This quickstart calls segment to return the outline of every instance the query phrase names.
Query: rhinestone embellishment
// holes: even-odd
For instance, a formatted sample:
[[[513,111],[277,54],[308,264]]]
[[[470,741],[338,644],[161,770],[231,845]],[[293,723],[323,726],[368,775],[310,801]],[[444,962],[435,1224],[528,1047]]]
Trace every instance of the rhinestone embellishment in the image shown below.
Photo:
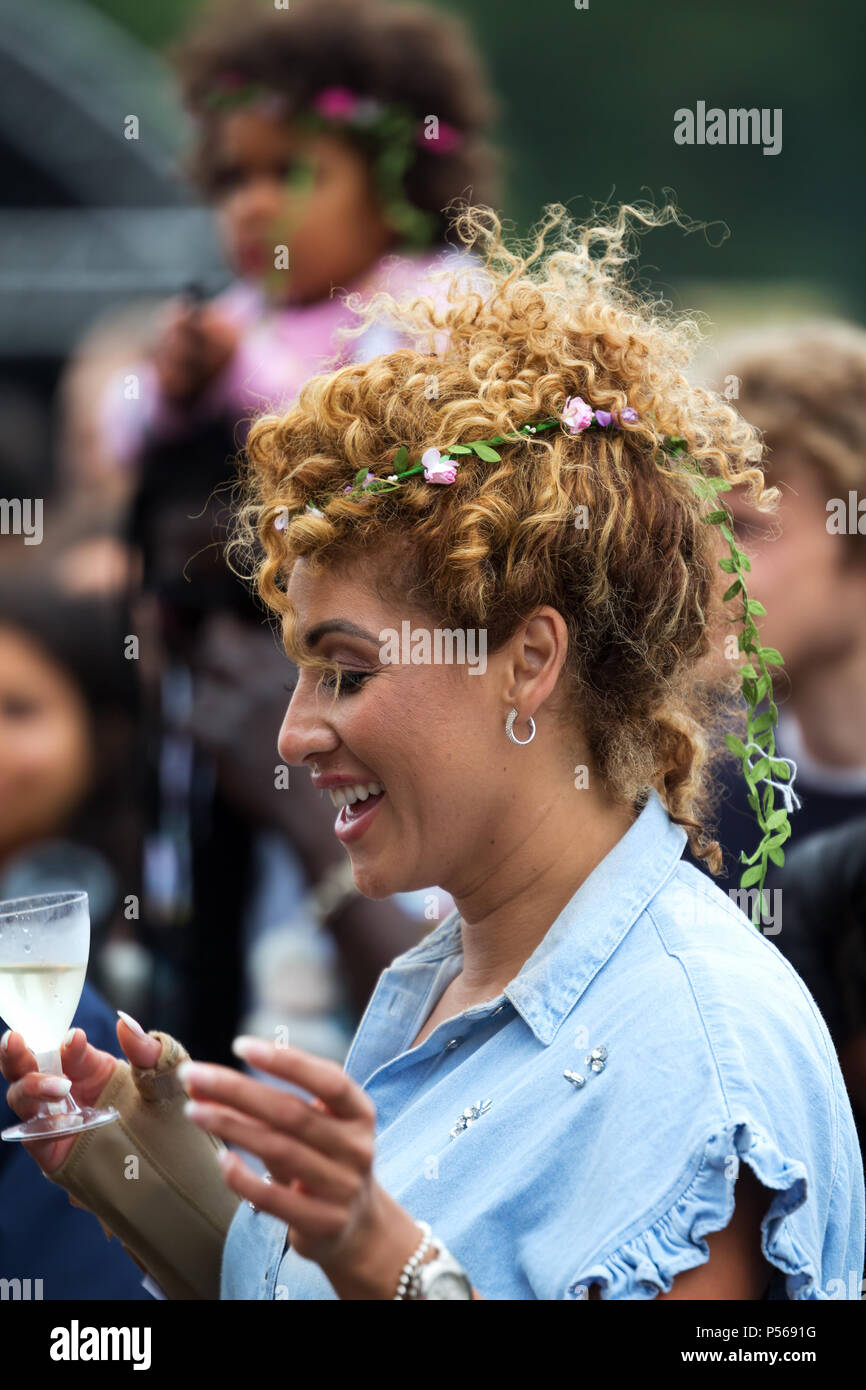
[[[598,1045],[585,1055],[585,1064],[594,1072],[600,1072],[604,1069],[608,1055],[608,1049],[603,1045]],[[585,1085],[585,1077],[577,1072],[567,1068],[563,1073],[564,1078],[569,1081],[577,1090]]]
[[[474,1105],[465,1109],[450,1132],[450,1136],[452,1140],[471,1125],[481,1114],[485,1113],[492,1105],[492,1098],[482,1101],[476,1101]]]

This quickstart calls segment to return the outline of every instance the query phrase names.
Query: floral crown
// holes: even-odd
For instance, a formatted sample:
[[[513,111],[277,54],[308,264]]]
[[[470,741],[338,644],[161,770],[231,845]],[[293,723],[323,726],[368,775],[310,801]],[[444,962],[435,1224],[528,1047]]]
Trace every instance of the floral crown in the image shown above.
[[[722,600],[727,602],[739,596],[743,612],[731,620],[743,623],[737,642],[747,661],[739,669],[742,693],[748,709],[746,743],[731,733],[726,735],[726,747],[740,759],[748,790],[747,797],[763,835],[759,846],[749,857],[741,850],[740,861],[745,866],[739,883],[742,890],[757,886],[757,900],[751,921],[759,925],[768,860],[780,867],[784,864],[783,844],[792,835],[787,813],[801,805],[792,785],[797,763],[776,756],[773,727],[778,721],[778,709],[772,697],[772,678],[768,667],[785,665],[779,650],[761,645],[755,618],[766,614],[763,604],[748,597],[744,575],[751,567],[748,557],[736,547],[730,512],[718,504],[702,518],[706,523],[718,525],[731,553],[719,560],[720,569],[733,579]],[[383,478],[362,467],[344,493],[363,495],[396,490],[405,479],[422,474],[426,482],[452,485],[464,458],[470,454],[489,462],[501,461],[496,445],[533,437],[554,428],[564,428],[570,436],[592,428],[610,429],[636,423],[640,416],[631,406],[617,412],[593,409],[580,397],[567,397],[561,414],[524,424],[517,432],[450,446],[445,450],[429,449],[413,464],[404,445],[397,449],[394,459],[395,471]],[[689,470],[698,498],[715,504],[732,485],[723,478],[705,475],[696,462],[686,456],[686,440],[677,436],[664,439],[663,450]],[[272,523],[277,530],[285,530],[290,522],[287,508],[280,507]],[[322,511],[308,502],[298,515],[324,516]],[[769,710],[756,717],[756,707],[767,696]],[[774,791],[781,791],[785,807],[774,808]],[[758,754],[752,762],[752,749]],[[758,786],[765,783],[762,795]]]
[[[432,243],[436,232],[436,216],[413,205],[406,197],[402,180],[421,149],[440,155],[450,154],[461,146],[464,139],[458,130],[433,115],[421,121],[402,103],[387,103],[341,86],[331,86],[319,91],[306,109],[296,116],[298,124],[309,130],[334,130],[349,131],[370,149],[373,156],[373,174],[385,216],[407,244],[422,247]],[[286,119],[290,114],[289,105],[282,94],[261,84],[252,82],[240,71],[228,70],[218,75],[214,85],[205,98],[205,104],[212,109],[228,109],[242,105],[255,104],[277,119]]]

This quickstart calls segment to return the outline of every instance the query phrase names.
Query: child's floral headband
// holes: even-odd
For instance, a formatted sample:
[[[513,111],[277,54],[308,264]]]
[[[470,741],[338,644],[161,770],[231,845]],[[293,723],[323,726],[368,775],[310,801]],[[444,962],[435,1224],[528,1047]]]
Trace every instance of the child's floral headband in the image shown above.
[[[784,863],[783,843],[792,835],[787,813],[801,804],[791,784],[797,767],[795,761],[776,757],[773,727],[778,719],[778,709],[772,697],[772,678],[768,668],[785,664],[777,648],[761,647],[755,618],[767,612],[761,603],[748,597],[744,575],[751,567],[748,558],[735,544],[731,514],[721,505],[704,515],[704,522],[718,525],[731,553],[718,561],[723,572],[732,576],[732,582],[722,598],[726,602],[739,596],[742,605],[739,649],[746,654],[746,663],[739,668],[747,710],[747,743],[727,733],[725,746],[741,760],[749,801],[763,835],[758,848],[748,857],[741,851],[740,862],[746,866],[739,881],[742,890],[757,886],[758,892],[752,922],[759,926],[768,860],[781,867]],[[591,408],[580,396],[567,398],[561,414],[525,424],[515,433],[450,446],[444,452],[431,447],[413,464],[404,445],[394,455],[395,471],[382,479],[363,467],[343,492],[363,494],[394,491],[404,480],[423,473],[426,482],[445,485],[454,484],[462,459],[471,454],[489,463],[501,461],[495,446],[563,427],[572,436],[591,428],[617,428],[638,422],[638,413],[629,406],[617,413]],[[705,475],[694,460],[685,457],[686,443],[682,437],[666,437],[662,447],[690,472],[699,499],[713,502],[732,486],[723,478]],[[290,521],[285,507],[281,507],[272,523],[277,530],[285,530]],[[323,512],[308,502],[299,515],[323,516]],[[784,808],[774,808],[774,788],[782,793]],[[767,696],[769,710],[756,717],[756,707]],[[762,796],[758,789],[760,782],[766,783]],[[752,763],[752,749],[759,755]]]
[[[401,103],[385,103],[341,86],[331,86],[318,92],[308,107],[296,117],[299,125],[311,130],[347,130],[368,145],[374,155],[373,172],[383,210],[389,222],[401,235],[405,243],[421,247],[428,245],[435,238],[436,216],[416,207],[407,199],[403,186],[404,176],[413,163],[419,148],[440,155],[450,154],[461,146],[463,137],[460,132],[434,115],[421,122]],[[279,92],[248,80],[243,73],[230,70],[220,74],[205,101],[210,108],[223,109],[254,103],[278,119],[289,117],[289,106]]]

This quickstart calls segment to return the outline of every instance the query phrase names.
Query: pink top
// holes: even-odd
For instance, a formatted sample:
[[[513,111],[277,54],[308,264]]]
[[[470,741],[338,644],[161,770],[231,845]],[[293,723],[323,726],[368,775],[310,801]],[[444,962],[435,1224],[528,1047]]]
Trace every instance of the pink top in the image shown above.
[[[257,282],[237,281],[211,302],[240,332],[239,346],[231,360],[191,405],[173,403],[161,391],[153,362],[146,360],[133,369],[138,381],[138,399],[128,400],[124,389],[130,372],[119,372],[110,382],[102,404],[102,424],[108,449],[121,468],[133,469],[147,440],[177,440],[214,417],[227,416],[240,424],[270,409],[286,409],[295,401],[303,384],[317,373],[353,362],[362,362],[395,349],[401,341],[398,326],[380,321],[357,337],[339,340],[337,330],[357,324],[357,316],[346,304],[347,295],[358,294],[363,301],[381,289],[401,298],[414,290],[439,299],[443,290],[426,280],[432,270],[455,269],[463,257],[447,248],[430,253],[383,257],[373,269],[346,289],[336,289],[331,297],[310,304],[275,307],[268,302]]]

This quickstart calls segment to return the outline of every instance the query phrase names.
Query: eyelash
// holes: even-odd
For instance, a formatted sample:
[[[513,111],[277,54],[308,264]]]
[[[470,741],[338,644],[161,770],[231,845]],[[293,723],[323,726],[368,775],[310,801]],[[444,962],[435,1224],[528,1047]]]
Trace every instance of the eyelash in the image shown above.
[[[361,688],[372,673],[344,670],[341,673],[341,693],[349,694],[356,693]],[[336,680],[324,676],[322,682],[326,688],[331,689],[336,685]]]
[[[360,690],[366,681],[374,673],[344,670],[341,673],[341,694],[352,694]],[[324,674],[321,683],[331,690],[336,684],[336,679],[330,679]],[[285,684],[284,688],[289,694],[293,694],[298,681],[293,681]]]

